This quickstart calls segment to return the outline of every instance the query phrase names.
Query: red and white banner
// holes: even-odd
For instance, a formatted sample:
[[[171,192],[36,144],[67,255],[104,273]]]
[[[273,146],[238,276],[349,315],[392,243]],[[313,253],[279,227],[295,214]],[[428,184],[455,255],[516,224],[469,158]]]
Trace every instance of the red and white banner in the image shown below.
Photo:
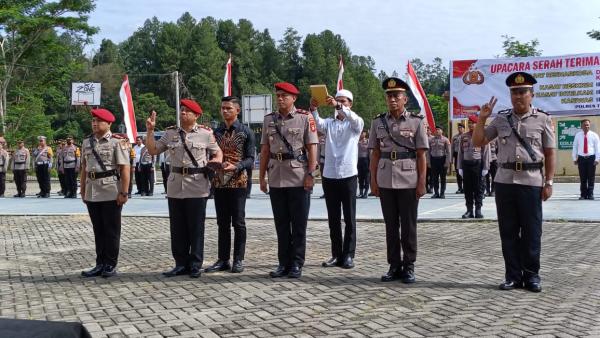
[[[231,96],[232,94],[232,59],[231,54],[229,54],[229,58],[226,65],[224,80],[224,92],[223,96]]]
[[[125,124],[127,136],[130,142],[134,142],[137,137],[137,131],[135,115],[133,103],[131,95],[130,87],[127,75],[125,75],[119,94],[123,108],[124,113],[124,117],[123,119]]]
[[[421,114],[424,114],[426,118],[428,125],[433,134],[436,128],[435,123],[432,111],[424,91],[410,62],[407,62],[407,82],[421,109]]]
[[[336,86],[337,86],[336,90],[339,91],[343,89],[343,80],[344,66],[342,57],[340,55],[339,68],[338,77]]]
[[[595,115],[600,114],[600,54],[577,54],[573,55],[542,57],[530,57],[476,60],[456,60],[451,62],[450,97],[450,109],[449,118],[453,120],[463,119],[474,113],[478,113],[482,104],[488,102],[493,95],[498,98],[493,114],[512,107],[509,90],[505,83],[507,77],[513,72],[522,71],[532,74],[536,79],[538,83],[534,85],[535,96],[532,104],[555,116]]]

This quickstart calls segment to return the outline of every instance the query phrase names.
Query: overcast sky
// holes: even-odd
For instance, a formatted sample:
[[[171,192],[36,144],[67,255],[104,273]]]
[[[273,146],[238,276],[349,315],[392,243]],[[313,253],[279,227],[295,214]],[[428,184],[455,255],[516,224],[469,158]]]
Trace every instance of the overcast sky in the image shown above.
[[[600,30],[600,0],[550,0],[538,1],[516,0],[493,1],[457,0],[332,0],[270,1],[260,0],[96,0],[96,11],[91,14],[90,23],[102,29],[94,38],[96,47],[104,37],[118,43],[130,36],[147,19],[155,16],[161,21],[176,21],[186,10],[197,19],[210,16],[220,20],[245,18],[251,21],[257,30],[268,29],[275,40],[280,40],[286,27],[292,26],[303,36],[309,33],[318,33],[327,29],[341,35],[355,55],[369,55],[375,59],[377,70],[384,70],[389,73],[393,70],[403,71],[407,60],[417,57],[428,63],[435,57],[441,57],[446,64],[451,60],[492,58],[502,53],[502,35],[513,36],[522,42],[538,39],[544,56],[600,52],[600,41],[589,38],[585,33],[593,29]]]

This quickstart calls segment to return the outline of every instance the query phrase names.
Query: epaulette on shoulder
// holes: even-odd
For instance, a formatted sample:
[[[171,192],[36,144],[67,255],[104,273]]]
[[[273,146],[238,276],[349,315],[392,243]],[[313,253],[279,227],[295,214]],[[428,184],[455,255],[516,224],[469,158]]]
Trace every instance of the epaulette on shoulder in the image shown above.
[[[85,138],[86,139],[90,138],[94,135],[92,134],[88,134],[90,135],[86,135]]]
[[[502,110],[497,113],[500,114],[505,114],[505,115],[510,113],[511,111],[511,109],[504,109],[506,110]]]
[[[549,113],[539,108],[536,108],[536,110],[539,114],[540,113],[547,115],[551,115]]]
[[[296,109],[296,113],[299,113],[305,115],[310,115],[310,112],[306,110],[302,109]]]
[[[112,138],[119,139],[119,140],[126,139],[127,139],[127,137],[120,134],[112,134]]]
[[[411,116],[416,117],[422,119],[425,117],[419,113],[415,112],[410,112],[410,114]]]
[[[167,130],[177,129],[177,127],[175,124],[174,126],[170,126],[165,129]]]
[[[383,117],[387,114],[386,113],[382,113],[380,114],[379,114],[373,118],[373,120]]]
[[[213,130],[209,127],[205,125],[201,124],[200,125],[199,124],[200,128],[210,131],[211,131]]]
[[[267,114],[264,116],[269,116],[274,114],[274,112],[271,112]]]

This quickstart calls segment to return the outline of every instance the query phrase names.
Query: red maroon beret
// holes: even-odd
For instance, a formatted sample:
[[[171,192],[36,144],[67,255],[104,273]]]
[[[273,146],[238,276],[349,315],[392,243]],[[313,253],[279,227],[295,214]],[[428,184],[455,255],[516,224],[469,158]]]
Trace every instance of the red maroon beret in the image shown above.
[[[109,110],[101,108],[97,108],[99,109],[92,109],[91,112],[92,116],[109,123],[113,123],[115,121],[115,117],[114,116]]]
[[[293,95],[297,95],[301,93],[299,91],[293,84],[286,82],[280,82],[275,84],[275,89],[284,91]]]
[[[202,113],[202,109],[200,105],[196,102],[190,99],[181,99],[180,103],[181,105],[186,107],[196,114],[197,115],[201,115]]]
[[[468,120],[474,123],[477,123],[478,122],[478,118],[477,115],[470,115],[468,118]]]

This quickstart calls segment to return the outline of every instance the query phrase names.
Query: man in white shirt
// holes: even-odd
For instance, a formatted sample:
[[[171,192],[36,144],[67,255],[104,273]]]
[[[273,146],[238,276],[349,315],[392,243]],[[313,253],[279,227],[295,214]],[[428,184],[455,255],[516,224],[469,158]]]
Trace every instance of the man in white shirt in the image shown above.
[[[581,127],[582,131],[578,132],[575,136],[573,145],[572,156],[574,162],[578,167],[580,179],[580,195],[579,200],[589,199],[590,200],[594,200],[593,192],[596,167],[600,159],[600,142],[598,134],[597,134],[589,129],[591,124],[589,119],[585,119],[581,121]]]
[[[134,164],[133,162],[135,173],[134,173],[137,192],[134,194],[140,194],[144,191],[141,185],[142,181],[141,172],[140,162],[141,156],[141,151],[145,146],[143,142],[143,136],[137,136],[135,141],[135,145],[133,148],[135,152]]]
[[[353,102],[353,95],[350,91],[342,89],[338,91],[335,98],[328,96],[327,104],[335,108],[334,117],[324,119],[319,117],[316,100],[312,99],[310,109],[315,119],[318,131],[325,133],[325,159],[322,182],[328,213],[328,220],[332,245],[332,256],[329,260],[322,263],[323,267],[339,266],[346,269],[354,268],[353,262],[356,244],[356,203],[358,148],[358,141],[364,125],[363,119],[351,110]],[[342,239],[341,216],[342,209],[345,226],[344,235]]]

